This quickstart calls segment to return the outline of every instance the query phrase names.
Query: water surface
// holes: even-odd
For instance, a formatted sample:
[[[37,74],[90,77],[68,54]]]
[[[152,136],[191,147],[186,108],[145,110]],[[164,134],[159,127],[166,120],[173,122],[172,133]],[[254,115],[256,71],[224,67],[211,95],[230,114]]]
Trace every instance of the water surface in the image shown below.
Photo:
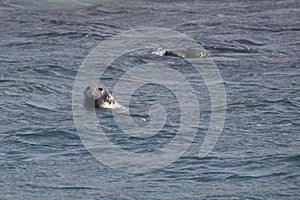
[[[300,4],[297,0],[261,1],[168,1],[64,1],[11,1],[7,0],[0,3],[0,87],[1,95],[0,108],[1,112],[0,153],[0,199],[7,199],[261,199],[298,199],[300,184],[300,149],[299,124],[300,108],[300,75],[299,56]],[[197,95],[201,101],[201,119],[196,139],[189,150],[179,159],[165,168],[151,173],[139,174],[129,174],[112,169],[98,162],[85,148],[77,134],[72,115],[72,93],[75,76],[81,64],[90,51],[102,41],[114,35],[139,26],[149,26],[170,28],[188,35],[213,54],[213,58],[219,69],[224,82],[227,96],[227,114],[223,132],[212,152],[205,159],[198,159],[197,154],[209,121],[209,96],[203,80],[195,78],[200,84]],[[167,135],[160,135],[161,139],[133,141],[108,128],[111,140],[126,149],[139,152],[158,148],[173,137],[176,126],[171,129],[171,125],[164,130]],[[180,70],[183,65],[187,67],[186,74],[193,73],[187,64],[179,58],[157,58],[144,52],[134,52],[114,63],[116,68],[134,66],[151,61],[173,63],[175,68]],[[137,106],[147,100],[161,101],[168,97],[159,93],[153,96],[152,85],[139,89],[132,99],[132,104]],[[97,110],[97,116],[107,115],[105,127],[112,128],[110,114]],[[115,75],[111,69],[103,82],[109,86],[114,80]],[[163,94],[171,92],[161,88]],[[174,112],[174,120],[178,119],[178,115]],[[173,122],[171,117],[169,123]]]

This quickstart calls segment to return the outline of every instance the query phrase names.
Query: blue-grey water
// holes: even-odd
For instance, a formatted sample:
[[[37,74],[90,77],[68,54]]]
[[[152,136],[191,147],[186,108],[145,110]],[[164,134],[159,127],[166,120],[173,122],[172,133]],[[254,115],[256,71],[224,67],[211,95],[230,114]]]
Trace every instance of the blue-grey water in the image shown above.
[[[0,4],[0,95],[1,124],[0,141],[0,199],[259,199],[298,199],[300,194],[300,40],[300,4],[298,0],[230,1],[187,1],[183,0],[165,1],[74,1],[2,0]],[[202,101],[200,122],[197,136],[188,151],[176,161],[164,168],[153,172],[136,174],[119,171],[104,165],[93,157],[86,149],[77,133],[73,119],[72,108],[72,91],[77,72],[88,53],[101,42],[112,36],[135,27],[164,27],[184,33],[195,40],[211,53],[223,79],[226,91],[227,103],[226,121],[221,135],[213,150],[204,158],[198,158],[199,147],[206,132],[209,121],[209,96],[204,83],[200,84],[198,98]],[[111,140],[126,150],[140,152],[153,150],[168,142],[179,127],[166,126],[158,139],[137,140],[118,133],[109,111],[97,111],[97,117],[105,116],[103,126],[107,128],[106,132]],[[188,74],[194,72],[182,59],[174,57],[155,57],[144,50],[125,56],[112,64],[117,68],[140,65],[149,61],[173,63],[176,69]],[[158,101],[167,96],[172,99],[174,108],[178,103],[172,92],[163,87],[158,90],[152,85],[146,85],[133,95],[131,105],[140,105],[151,98]],[[175,109],[168,122],[177,121],[179,110]],[[111,89],[115,79],[111,78],[104,79],[104,83]],[[106,77],[115,77],[114,70],[107,70]],[[146,118],[145,106],[139,114]],[[154,94],[151,90],[159,91]]]

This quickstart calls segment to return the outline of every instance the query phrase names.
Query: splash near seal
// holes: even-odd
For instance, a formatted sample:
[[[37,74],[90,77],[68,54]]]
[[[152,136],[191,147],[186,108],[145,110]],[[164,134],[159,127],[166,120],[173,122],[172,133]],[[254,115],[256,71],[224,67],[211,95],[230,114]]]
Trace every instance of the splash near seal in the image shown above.
[[[77,74],[74,85],[72,99],[73,116],[77,131],[86,149],[100,162],[109,167],[129,173],[142,173],[160,169],[165,167],[178,159],[189,148],[197,133],[199,125],[200,113],[200,104],[195,93],[194,89],[190,84],[186,77],[176,70],[166,65],[149,63],[134,67],[123,74],[114,87],[113,92],[125,92],[128,94],[121,104],[129,108],[129,104],[131,95],[137,89],[146,84],[152,83],[161,85],[167,88],[175,94],[180,106],[180,125],[175,136],[169,142],[161,148],[151,152],[139,152],[139,153],[127,151],[112,143],[100,127],[97,117],[95,112],[87,111],[82,104],[84,98],[83,94],[87,86],[98,82],[110,64],[123,55],[135,51],[147,48],[147,46],[166,47],[173,52],[177,52],[175,56],[186,55],[181,52],[186,49],[193,49],[192,55],[211,55],[200,44],[188,36],[179,32],[170,29],[153,27],[142,27],[122,32],[102,42],[89,53],[80,67]],[[210,96],[211,101],[210,105],[211,117],[209,125],[202,144],[199,144],[199,158],[205,157],[214,147],[222,131],[225,122],[226,108],[226,93],[222,78],[216,65],[211,57],[203,59],[199,56],[181,56],[194,67],[204,80]],[[157,133],[161,128],[166,118],[166,113],[162,105],[154,105],[150,107],[151,119],[149,126],[140,127],[134,123],[129,114],[120,114],[113,111],[114,120],[124,133],[131,136],[143,138],[151,137]],[[129,77],[134,77],[134,81],[128,81]],[[175,82],[179,84],[170,84]]]

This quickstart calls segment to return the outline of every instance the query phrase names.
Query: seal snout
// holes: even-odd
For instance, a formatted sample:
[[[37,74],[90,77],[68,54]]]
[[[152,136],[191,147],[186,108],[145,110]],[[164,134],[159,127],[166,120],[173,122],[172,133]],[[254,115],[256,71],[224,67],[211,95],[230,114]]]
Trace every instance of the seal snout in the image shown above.
[[[92,98],[96,100],[100,97],[98,96],[94,93],[93,92],[92,97]]]

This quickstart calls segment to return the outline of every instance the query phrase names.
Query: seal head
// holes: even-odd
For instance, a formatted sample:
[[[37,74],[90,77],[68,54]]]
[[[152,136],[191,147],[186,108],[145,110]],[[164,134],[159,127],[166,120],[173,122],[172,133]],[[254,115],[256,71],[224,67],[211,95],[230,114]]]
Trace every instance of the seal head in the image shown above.
[[[98,84],[96,85],[91,85],[86,88],[84,92],[84,104],[89,107],[94,106],[97,108],[106,108],[117,109],[121,109],[124,107],[123,106],[119,104],[104,86]]]

